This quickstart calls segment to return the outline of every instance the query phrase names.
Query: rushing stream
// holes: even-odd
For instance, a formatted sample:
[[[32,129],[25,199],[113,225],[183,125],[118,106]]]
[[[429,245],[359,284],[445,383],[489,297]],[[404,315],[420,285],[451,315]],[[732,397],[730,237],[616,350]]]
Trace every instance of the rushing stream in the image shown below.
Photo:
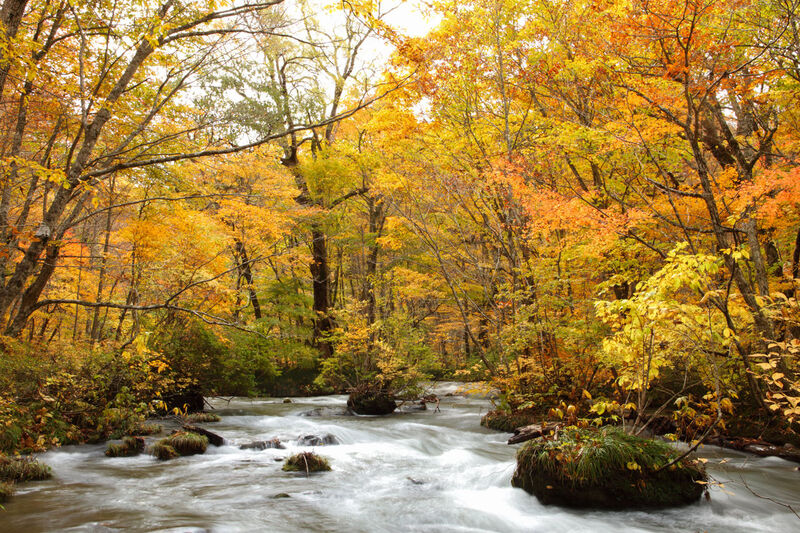
[[[323,409],[323,416],[300,416],[317,407],[344,407],[345,396],[303,398],[286,405],[279,399],[238,399],[214,402],[223,421],[206,427],[224,436],[230,445],[209,448],[207,454],[160,462],[147,454],[132,458],[105,458],[103,445],[65,447],[42,455],[42,460],[53,466],[53,480],[24,484],[0,514],[0,533],[57,531],[296,532],[507,532],[704,531],[729,533],[743,531],[787,532],[800,531],[800,520],[791,511],[764,498],[774,498],[800,509],[800,475],[795,464],[776,458],[760,458],[711,447],[702,450],[712,476],[725,487],[712,487],[710,500],[676,510],[641,512],[575,511],[543,506],[522,490],[510,487],[516,446],[506,446],[507,435],[479,427],[479,417],[490,405],[485,399],[456,396],[442,397],[441,412],[426,411],[381,417],[335,416],[332,409]],[[341,444],[314,448],[329,458],[334,471],[307,476],[282,472],[280,460],[299,450],[309,450],[292,442],[302,435],[331,433]],[[287,445],[286,450],[240,450],[238,444],[277,437]],[[440,384],[436,389],[440,396],[457,390],[457,384]],[[290,497],[274,498],[284,492]]]

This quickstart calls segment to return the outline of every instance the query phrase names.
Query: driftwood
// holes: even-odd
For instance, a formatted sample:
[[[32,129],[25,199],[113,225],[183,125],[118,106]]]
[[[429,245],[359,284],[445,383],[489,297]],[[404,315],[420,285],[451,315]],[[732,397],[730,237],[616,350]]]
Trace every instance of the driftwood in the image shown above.
[[[541,424],[533,424],[517,428],[514,430],[514,434],[507,442],[509,445],[516,444],[544,436],[560,429],[564,425],[559,422],[545,422]]]
[[[769,457],[773,456],[800,463],[800,449],[790,444],[786,444],[781,447],[759,439],[738,437],[724,437],[716,436],[706,439],[705,444],[718,446],[754,454],[763,457]]]
[[[208,439],[209,443],[215,446],[222,446],[224,443],[224,438],[216,434],[201,427],[193,425],[183,425],[183,430],[194,433],[206,436]]]

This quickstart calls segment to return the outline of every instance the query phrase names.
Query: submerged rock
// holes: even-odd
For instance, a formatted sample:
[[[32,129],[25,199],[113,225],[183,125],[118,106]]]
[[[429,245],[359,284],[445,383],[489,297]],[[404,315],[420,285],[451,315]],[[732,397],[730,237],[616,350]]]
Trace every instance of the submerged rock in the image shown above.
[[[299,446],[313,446],[334,445],[339,444],[338,439],[334,435],[330,434],[326,434],[321,437],[316,435],[308,435],[302,436],[296,440]]]
[[[330,471],[331,467],[327,459],[312,452],[303,452],[290,456],[284,463],[282,470],[289,472],[303,472],[307,473],[323,471]]]
[[[394,396],[391,392],[381,387],[370,385],[364,385],[354,388],[351,392],[346,405],[354,412],[361,415],[384,415],[391,414],[397,407]]]
[[[278,493],[271,497],[274,499],[281,499],[290,498],[291,496],[287,493],[283,492],[285,493]]]
[[[697,501],[705,490],[706,473],[703,466],[685,459],[667,468],[663,467],[679,456],[679,452],[666,443],[628,435],[618,428],[609,427],[598,430],[565,429],[558,439],[529,441],[517,452],[517,466],[510,484],[536,496],[542,503],[581,508],[609,508],[613,509],[681,506]]]
[[[274,438],[266,441],[255,441],[248,443],[243,444],[238,447],[243,450],[251,449],[255,450],[276,449],[285,449],[285,447],[278,438]]]
[[[282,403],[286,404],[290,404],[293,403],[292,399],[288,398],[284,398]]]
[[[352,416],[353,412],[349,408],[335,407],[317,407],[300,413],[300,416],[309,417],[341,416]]]

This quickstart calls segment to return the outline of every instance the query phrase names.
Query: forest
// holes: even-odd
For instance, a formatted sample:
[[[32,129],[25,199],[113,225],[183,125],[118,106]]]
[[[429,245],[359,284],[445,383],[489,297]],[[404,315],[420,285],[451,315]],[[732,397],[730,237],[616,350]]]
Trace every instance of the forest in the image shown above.
[[[97,443],[139,433],[153,417],[187,417],[211,397],[294,398],[350,394],[348,406],[381,415],[407,403],[433,401],[430,382],[452,381],[490,395],[484,426],[509,431],[537,424],[580,443],[591,428],[605,436],[664,434],[693,452],[704,443],[800,460],[800,148],[800,2],[793,0],[441,0],[387,4],[382,0],[1,0],[0,44],[0,463],[72,444]]]

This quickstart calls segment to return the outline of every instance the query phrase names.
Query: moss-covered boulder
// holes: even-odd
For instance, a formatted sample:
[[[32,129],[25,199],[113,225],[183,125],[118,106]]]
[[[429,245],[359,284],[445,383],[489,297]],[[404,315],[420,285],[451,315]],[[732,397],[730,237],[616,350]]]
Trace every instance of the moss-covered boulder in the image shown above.
[[[164,439],[164,444],[171,446],[182,456],[186,456],[205,453],[208,445],[208,439],[206,436],[184,431],[178,431]]]
[[[150,446],[150,453],[158,459],[163,461],[170,460],[175,458],[180,457],[180,454],[171,446],[160,441]]]
[[[539,422],[541,417],[529,410],[521,411],[515,411],[493,410],[484,415],[481,420],[481,425],[490,429],[511,433],[514,433],[515,429],[521,427],[533,424]]]
[[[331,467],[327,459],[312,452],[303,452],[291,456],[285,460],[282,471],[293,472],[303,472],[307,473],[325,471],[330,471]]]
[[[205,412],[201,412],[199,413],[195,413],[188,415],[184,418],[187,423],[202,423],[217,422],[221,421],[221,417],[217,414]]]
[[[187,456],[205,453],[209,442],[206,436],[184,431],[177,431],[171,435],[160,440],[150,448],[150,453],[161,460],[167,460],[175,458],[179,456]]]
[[[678,457],[679,452],[667,443],[628,435],[618,428],[608,427],[597,430],[585,430],[570,428],[563,431],[557,439],[541,439],[529,442],[521,447],[517,454],[517,466],[511,484],[535,495],[542,503],[581,508],[609,508],[613,509],[681,506],[697,501],[705,491],[706,474],[702,465],[686,459],[666,468],[662,468]]]
[[[121,443],[117,444],[113,443],[109,444],[104,454],[109,457],[130,457],[138,455],[144,450],[145,446],[144,439],[141,437],[133,437],[129,436],[124,438]]]
[[[385,415],[393,413],[397,406],[394,395],[386,389],[377,385],[365,384],[352,389],[346,405],[355,413],[362,415]]]
[[[0,456],[0,482],[16,482],[33,481],[49,479],[52,475],[50,467],[30,457],[24,456],[16,457]]]

